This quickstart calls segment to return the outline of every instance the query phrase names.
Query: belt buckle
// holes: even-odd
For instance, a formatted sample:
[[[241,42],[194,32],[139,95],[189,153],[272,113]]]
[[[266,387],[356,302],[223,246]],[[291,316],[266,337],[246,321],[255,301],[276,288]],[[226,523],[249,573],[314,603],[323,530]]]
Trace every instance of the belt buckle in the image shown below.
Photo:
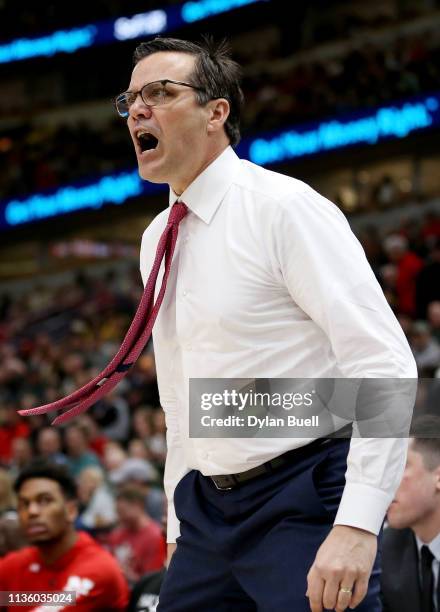
[[[210,477],[212,481],[217,489],[217,490],[224,491],[231,490],[235,487],[231,486],[223,486],[219,485],[216,481],[217,478],[223,478],[228,479],[233,481],[233,479],[228,475],[222,475],[218,476]]]

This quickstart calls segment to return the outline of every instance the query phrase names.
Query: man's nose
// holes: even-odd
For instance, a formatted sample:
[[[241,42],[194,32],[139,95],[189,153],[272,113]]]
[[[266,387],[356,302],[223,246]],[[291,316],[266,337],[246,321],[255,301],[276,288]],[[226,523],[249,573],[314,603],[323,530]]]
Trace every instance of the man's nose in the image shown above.
[[[147,118],[151,117],[152,113],[152,107],[146,104],[145,104],[139,92],[137,97],[129,109],[129,114],[134,118],[143,117],[147,117]]]
[[[40,504],[37,502],[30,502],[28,506],[28,512],[29,516],[35,516],[40,514]]]

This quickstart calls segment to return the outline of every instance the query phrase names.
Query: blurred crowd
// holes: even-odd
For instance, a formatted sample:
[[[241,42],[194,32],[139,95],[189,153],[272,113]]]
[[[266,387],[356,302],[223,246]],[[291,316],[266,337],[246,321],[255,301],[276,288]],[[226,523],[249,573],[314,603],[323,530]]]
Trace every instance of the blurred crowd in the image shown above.
[[[382,239],[376,226],[368,226],[361,232],[360,240],[372,267],[382,287],[386,297],[397,317],[408,339],[416,361],[420,377],[440,377],[440,220],[437,214],[430,212],[420,221],[410,218],[402,218],[399,228]]]
[[[102,369],[116,349],[128,326],[141,294],[140,282],[133,270],[123,279],[110,274],[104,278],[92,280],[80,275],[73,282],[57,288],[34,287],[33,291],[18,298],[3,297],[1,302],[0,355],[2,366],[0,377],[0,473],[0,517],[13,516],[15,505],[11,489],[12,480],[37,457],[66,466],[77,482],[80,510],[76,527],[87,531],[113,551],[131,585],[147,571],[163,568],[165,550],[164,541],[165,501],[161,484],[166,450],[164,413],[159,408],[153,353],[147,349],[134,368],[131,375],[117,389],[68,427],[59,429],[48,426],[51,419],[39,415],[23,420],[17,413],[17,409],[49,402],[82,385]]]
[[[354,49],[349,48],[335,58],[297,63],[292,66],[287,62],[276,71],[267,64],[264,71],[245,78],[244,85],[246,104],[243,125],[245,131],[267,130],[286,125],[315,120],[320,118],[343,114],[356,109],[379,105],[426,92],[433,92],[440,89],[440,37],[438,32],[432,31],[423,35],[402,37],[391,43],[377,44],[369,43]]]
[[[433,28],[422,33],[395,37],[385,41],[372,43],[347,44],[336,54],[320,60],[311,56],[282,58],[281,33],[269,48],[264,48],[264,62],[255,53],[253,57],[242,57],[238,48],[236,55],[245,67],[243,86],[246,100],[242,124],[244,136],[257,132],[343,114],[353,110],[387,103],[426,92],[440,91],[440,29]],[[116,118],[94,123],[92,111],[87,120],[82,116],[75,124],[73,110],[68,123],[51,123],[36,120],[38,113],[46,113],[50,108],[106,98],[110,110],[110,83],[116,86],[114,74],[118,72],[117,52],[112,47],[109,52],[109,64],[94,66],[93,59],[89,70],[100,69],[101,79],[91,79],[80,89],[71,87],[84,73],[84,66],[79,63],[80,73],[74,72],[35,73],[17,81],[23,91],[7,83],[0,99],[0,113],[6,116],[20,112],[20,123],[13,122],[10,128],[5,127],[0,138],[0,190],[3,198],[17,197],[131,166],[135,163],[134,153],[124,121]],[[128,69],[121,66],[120,77]],[[108,75],[109,65],[113,72]]]
[[[97,129],[85,122],[75,125],[62,125],[54,127],[42,126],[38,127],[24,126],[0,137],[0,190],[4,198],[23,197],[32,193],[79,181],[86,178],[132,167],[136,162],[132,143],[125,125],[116,119]]]

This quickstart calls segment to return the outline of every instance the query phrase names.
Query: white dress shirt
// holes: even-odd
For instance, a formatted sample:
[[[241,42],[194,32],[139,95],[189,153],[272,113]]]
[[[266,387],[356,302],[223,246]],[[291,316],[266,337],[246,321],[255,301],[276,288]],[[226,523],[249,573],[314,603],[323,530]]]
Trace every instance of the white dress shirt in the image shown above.
[[[439,612],[437,602],[437,596],[436,596],[438,588],[439,573],[440,559],[440,534],[438,534],[431,542],[426,544],[416,535],[416,539],[418,551],[419,559],[419,576],[421,582],[421,550],[423,545],[427,545],[431,552],[433,556],[432,567],[434,588],[433,589],[433,604],[435,612]]]
[[[189,470],[196,469],[206,476],[242,472],[311,441],[306,438],[207,439],[189,438],[188,391],[190,378],[417,378],[416,366],[406,340],[365,257],[364,252],[339,208],[301,181],[265,169],[237,157],[230,146],[193,181],[179,199],[190,208],[181,225],[165,297],[154,328],[153,335],[160,399],[166,415],[168,448],[164,483],[169,505],[168,520],[168,542],[174,542],[180,531],[173,504],[174,487]],[[377,534],[400,481],[406,459],[407,439],[352,438],[349,454],[346,484],[335,523],[359,527]],[[146,229],[142,241],[140,266],[144,284],[151,269],[158,241],[166,225],[169,209],[161,212]],[[170,190],[170,207],[179,197]],[[163,266],[155,289],[158,293]]]

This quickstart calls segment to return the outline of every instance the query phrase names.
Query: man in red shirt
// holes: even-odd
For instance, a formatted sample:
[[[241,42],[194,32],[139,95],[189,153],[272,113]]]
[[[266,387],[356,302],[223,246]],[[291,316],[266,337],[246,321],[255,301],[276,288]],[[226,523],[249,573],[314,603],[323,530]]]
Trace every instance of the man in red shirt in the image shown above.
[[[19,437],[23,438],[28,436],[30,432],[29,425],[17,414],[16,406],[8,405],[2,409],[0,416],[0,462],[9,464],[12,458],[12,445],[14,440]]]
[[[36,603],[25,605],[7,605],[2,609],[8,612],[58,612],[64,609],[69,612],[91,612],[95,611],[120,612],[126,609],[128,598],[127,584],[115,559],[86,534],[75,530],[74,523],[77,515],[75,482],[64,466],[39,461],[30,465],[19,474],[14,486],[18,500],[18,512],[21,527],[31,546],[10,553],[0,560],[0,592],[9,592],[16,603],[25,601],[25,592],[75,592],[75,605],[67,605],[68,601],[55,605],[45,605],[37,596]]]
[[[409,250],[408,241],[406,237],[396,234],[392,234],[385,239],[384,246],[386,252],[391,262],[395,264],[397,272],[396,284],[397,306],[399,313],[408,315],[414,317],[416,313],[416,283],[418,275],[423,267],[423,260],[417,255]]]
[[[132,486],[121,489],[117,495],[117,512],[120,525],[110,534],[108,542],[113,552],[123,569],[126,577],[130,583],[135,583],[144,573],[162,569],[164,565],[166,556],[166,548],[165,539],[160,526],[148,516],[145,510],[145,497],[142,490]]]

